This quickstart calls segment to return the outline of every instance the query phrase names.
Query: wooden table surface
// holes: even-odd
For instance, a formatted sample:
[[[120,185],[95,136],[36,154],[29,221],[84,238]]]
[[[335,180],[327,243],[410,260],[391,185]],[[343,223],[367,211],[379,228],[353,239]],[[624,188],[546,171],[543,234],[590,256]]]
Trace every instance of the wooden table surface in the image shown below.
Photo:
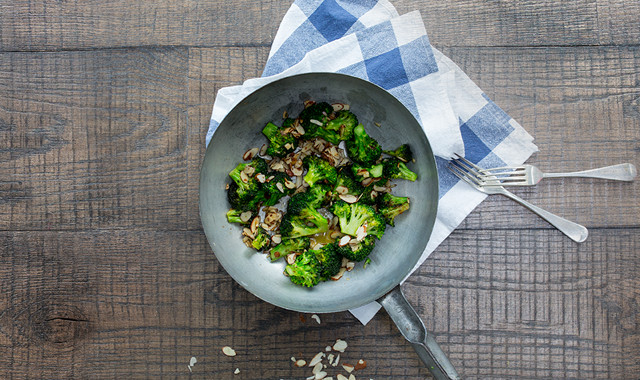
[[[415,354],[383,311],[364,327],[348,312],[321,315],[320,325],[310,315],[281,310],[258,299],[234,282],[215,259],[202,230],[198,213],[198,174],[205,149],[204,139],[216,90],[260,75],[277,27],[291,2],[282,0],[186,1],[114,0],[110,1],[0,0],[0,377],[11,379],[80,379],[89,378],[304,379],[312,370],[293,366],[291,356],[308,360],[339,338],[349,343],[341,361],[353,364],[363,358],[369,365],[356,373],[358,379],[413,379],[429,377]],[[589,227],[588,241],[577,245],[530,212],[504,197],[491,197],[481,204],[404,285],[406,295],[459,371],[467,379],[600,378],[625,379],[640,378],[640,184],[586,179],[557,179],[515,192],[536,204]],[[540,151],[529,160],[544,169],[576,170],[625,162],[640,164],[640,4],[636,0],[446,1],[395,0],[399,13],[420,9],[433,44],[458,64],[484,91],[533,135]],[[222,346],[232,346],[238,354],[230,358],[221,353]],[[329,374],[347,373],[329,366]]]

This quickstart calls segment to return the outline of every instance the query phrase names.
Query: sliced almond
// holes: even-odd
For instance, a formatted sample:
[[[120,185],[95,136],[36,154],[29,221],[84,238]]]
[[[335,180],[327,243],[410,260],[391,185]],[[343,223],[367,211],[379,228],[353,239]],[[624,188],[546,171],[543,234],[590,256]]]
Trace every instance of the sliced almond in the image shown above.
[[[350,194],[341,194],[340,193],[339,198],[348,203],[353,204],[351,203],[356,203],[358,199],[359,198],[354,195]]]
[[[344,363],[343,365],[342,363],[342,368],[349,373],[350,373],[354,370],[354,366]]]
[[[286,179],[284,182],[284,186],[288,188],[289,189],[294,189],[296,186],[295,182],[294,182],[290,180]]]
[[[260,173],[256,175],[256,179],[261,183],[265,183],[266,181],[266,176],[264,174]]]
[[[341,374],[338,374],[337,376],[337,380],[348,380],[348,378]]]
[[[348,193],[349,191],[350,190],[346,187],[341,185],[339,186],[337,186],[335,190],[337,193],[343,195]]]
[[[375,178],[369,177],[367,178],[365,178],[362,182],[362,186],[366,187],[370,185],[370,184],[374,182]]]
[[[316,314],[312,314],[311,318],[315,320],[318,324],[322,324],[321,323],[320,317]]]
[[[339,241],[338,245],[341,247],[347,245],[351,240],[351,236],[347,235],[344,235]]]
[[[263,156],[266,155],[267,148],[268,148],[267,144],[263,144],[260,149],[259,152],[259,154]]]
[[[247,183],[249,182],[249,178],[247,174],[244,171],[240,173],[240,178],[243,183]]]
[[[330,238],[335,239],[337,239],[341,234],[341,232],[336,230],[330,233]]]
[[[258,148],[251,148],[244,153],[243,158],[246,162],[247,161],[251,160],[254,156],[258,154],[259,150]]]
[[[348,379],[349,380],[356,380],[356,378],[354,374],[350,374],[350,375]]]
[[[374,191],[381,192],[385,192],[389,190],[387,187],[380,186],[374,185],[373,188]]]
[[[368,178],[370,176],[369,172],[365,169],[358,169],[356,172],[356,174],[364,178]]]
[[[300,359],[296,361],[295,364],[298,367],[302,367],[306,365],[306,361],[302,359]]]
[[[303,168],[301,167],[293,167],[291,170],[292,174],[295,176],[301,176],[303,173]]]
[[[335,344],[332,346],[333,350],[340,352],[344,352],[345,350],[348,346],[346,341],[339,339],[337,339]]]
[[[313,367],[312,372],[314,375],[321,371],[323,368],[323,364],[321,362],[317,362]]]
[[[323,126],[323,123],[322,122],[315,119],[310,119],[309,122],[319,126]]]
[[[247,174],[247,176],[252,176],[255,172],[255,168],[252,166],[248,165],[244,167],[243,172]]]
[[[361,359],[360,359],[356,364],[354,368],[357,371],[366,368],[367,364],[365,360]]]
[[[286,255],[285,259],[288,264],[292,264],[296,261],[296,257],[297,257],[296,253],[291,253],[287,255]]]
[[[366,224],[359,227],[356,232],[356,240],[358,241],[362,241],[367,235],[367,228]]]
[[[246,226],[243,230],[243,235],[252,239],[254,238],[254,234],[252,232],[250,228],[246,228]]]
[[[320,380],[325,379],[329,380],[332,378],[327,378],[327,372],[320,370],[315,375],[315,380]]]
[[[257,216],[252,220],[251,224],[250,229],[251,227],[251,233],[255,235],[255,233],[257,230],[257,229],[261,222],[260,223],[260,218],[261,217]]]
[[[336,112],[343,110],[348,110],[350,109],[350,105],[349,104],[341,103],[334,103],[333,102],[332,107],[335,113]]]
[[[279,244],[281,241],[281,235],[277,234],[273,236],[272,239],[271,239],[274,244]]]
[[[320,352],[314,356],[311,360],[309,364],[310,367],[318,364],[322,364],[320,363],[325,355],[324,352]]]
[[[222,351],[226,356],[230,356],[231,357],[236,356],[236,354],[235,350],[228,346],[224,346],[222,349]]]
[[[351,271],[355,267],[355,263],[351,261],[349,261],[345,267],[347,271]]]
[[[245,223],[251,218],[252,214],[252,212],[250,211],[246,211],[240,214],[240,220]]]
[[[276,183],[276,186],[281,193],[284,193],[284,188],[281,182],[277,182],[279,183]]]

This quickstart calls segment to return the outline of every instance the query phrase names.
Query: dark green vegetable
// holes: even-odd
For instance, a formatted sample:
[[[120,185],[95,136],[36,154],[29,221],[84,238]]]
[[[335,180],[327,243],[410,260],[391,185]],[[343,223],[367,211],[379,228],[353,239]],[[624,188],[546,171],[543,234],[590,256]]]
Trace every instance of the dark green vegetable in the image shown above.
[[[345,145],[347,153],[350,159],[356,163],[365,166],[370,166],[376,163],[376,161],[381,157],[382,149],[377,141],[369,136],[365,130],[363,125],[359,124],[354,129],[354,134],[352,138],[346,141]]]
[[[367,258],[372,251],[375,246],[376,238],[371,235],[367,235],[362,241],[356,242],[352,244],[350,243],[343,246],[337,248],[337,252],[344,257],[352,261],[359,262]]]
[[[317,250],[308,251],[314,253],[319,264],[318,269],[321,280],[327,280],[338,273],[340,270],[342,262],[342,255],[337,250],[337,244],[335,243],[328,244]]]
[[[304,177],[304,181],[312,187],[313,187],[316,182],[322,181],[333,185],[336,182],[337,176],[336,168],[332,166],[329,162],[316,156],[308,156],[304,158],[303,162],[307,170],[307,172]]]
[[[404,162],[409,162],[413,160],[413,154],[409,145],[408,144],[404,144],[394,150],[383,150],[384,153],[397,158]]]
[[[310,245],[310,241],[309,237],[304,236],[298,238],[284,239],[277,245],[270,250],[270,257],[273,262],[291,253],[298,252],[303,252],[307,250]]]
[[[335,117],[327,122],[325,126],[327,130],[335,132],[338,136],[340,140],[346,140],[352,137],[354,132],[355,127],[358,125],[358,120],[355,114],[354,114],[348,110],[342,110],[335,113]]]
[[[358,229],[362,226],[365,226],[365,231],[367,235],[373,235],[379,239],[383,236],[386,227],[386,223],[383,217],[370,205],[359,203],[354,203],[350,204],[340,200],[334,203],[330,209],[334,215],[338,217],[341,232],[348,235],[356,237]]]
[[[313,287],[321,281],[321,277],[319,269],[319,262],[313,251],[306,251],[298,256],[293,264],[288,264],[285,268],[285,273],[293,283],[299,285],[307,287]]]
[[[384,170],[384,177],[392,179],[403,179],[411,181],[417,181],[417,174],[413,172],[407,167],[405,163],[400,160],[396,158],[388,158],[383,160]]]
[[[245,225],[250,223],[254,216],[254,213],[252,212],[250,217],[246,221],[242,221],[241,217],[240,217],[243,212],[245,212],[241,210],[231,209],[227,212],[226,217],[228,222],[231,223],[236,223],[240,224]]]
[[[396,196],[392,194],[388,193],[384,193],[379,195],[377,199],[378,205],[378,212],[384,217],[387,224],[394,226],[395,217],[408,210],[410,206],[408,197],[404,197]]]
[[[259,251],[265,250],[269,246],[271,241],[269,235],[265,229],[259,226],[254,234],[254,238],[252,242],[252,247]]]
[[[262,132],[267,138],[270,141],[265,154],[276,157],[283,157],[294,151],[298,144],[297,140],[291,134],[283,133],[285,131],[286,127],[281,128],[270,122],[263,128]],[[291,124],[291,121],[284,123],[287,124]]]
[[[291,197],[288,202],[287,211],[282,220],[280,226],[280,231],[282,236],[288,238],[293,238],[312,235],[326,232],[328,229],[328,223],[327,219],[309,204],[309,197],[304,193],[299,193]]]
[[[267,177],[267,181],[263,185],[264,193],[265,195],[264,206],[273,206],[284,196],[293,194],[295,188],[291,179],[284,172],[274,172]]]

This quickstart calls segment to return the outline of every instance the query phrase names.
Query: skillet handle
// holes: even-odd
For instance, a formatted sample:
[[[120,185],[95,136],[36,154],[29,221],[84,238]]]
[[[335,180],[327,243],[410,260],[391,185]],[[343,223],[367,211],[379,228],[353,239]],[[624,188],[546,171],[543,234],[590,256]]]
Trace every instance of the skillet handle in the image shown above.
[[[460,379],[460,377],[446,355],[439,346],[433,337],[431,333],[427,331],[422,321],[413,308],[406,299],[403,294],[399,285],[377,301],[383,306],[406,340],[411,343],[422,361],[435,379],[439,380]]]

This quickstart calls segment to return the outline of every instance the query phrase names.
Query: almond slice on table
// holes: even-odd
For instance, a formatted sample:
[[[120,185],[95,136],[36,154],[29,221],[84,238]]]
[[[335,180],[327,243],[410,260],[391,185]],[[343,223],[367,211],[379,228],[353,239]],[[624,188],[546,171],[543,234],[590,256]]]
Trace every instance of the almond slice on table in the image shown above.
[[[231,357],[236,356],[236,354],[235,350],[228,346],[224,346],[222,349],[222,351],[226,356],[230,356]]]

